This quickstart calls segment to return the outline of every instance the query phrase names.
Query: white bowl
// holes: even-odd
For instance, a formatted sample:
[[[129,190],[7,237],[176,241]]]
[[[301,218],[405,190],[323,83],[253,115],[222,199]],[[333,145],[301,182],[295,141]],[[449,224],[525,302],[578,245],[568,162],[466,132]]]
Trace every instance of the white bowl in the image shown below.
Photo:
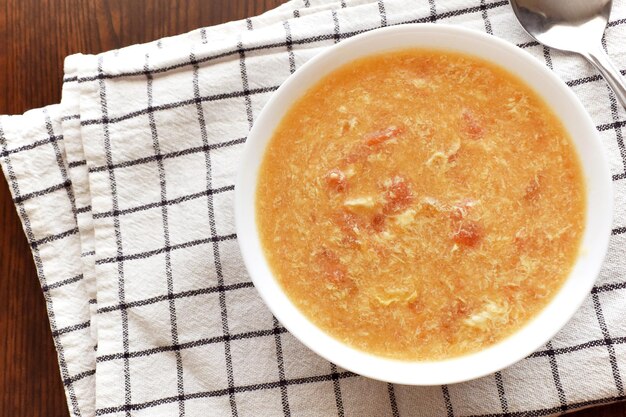
[[[433,385],[455,383],[480,377],[502,369],[522,359],[540,347],[558,332],[575,313],[593,286],[606,252],[611,231],[613,198],[611,178],[606,158],[592,120],[570,89],[541,63],[524,51],[498,38],[455,26],[427,24],[412,24],[385,28],[358,35],[326,50],[309,61],[287,79],[264,107],[248,137],[235,188],[235,214],[238,239],[246,267],[259,293],[277,319],[298,339],[316,353],[343,368],[371,378],[395,383],[415,385]],[[436,48],[470,54],[498,64],[525,81],[546,101],[563,123],[573,140],[582,163],[587,192],[586,221],[580,254],[572,271],[562,287],[550,303],[533,319],[517,332],[499,343],[476,353],[441,361],[419,362],[396,360],[373,355],[353,348],[328,335],[307,319],[285,294],[268,266],[259,238],[255,217],[255,197],[258,175],[265,149],[276,127],[292,104],[322,77],[340,66],[357,58],[385,51],[411,47]]]

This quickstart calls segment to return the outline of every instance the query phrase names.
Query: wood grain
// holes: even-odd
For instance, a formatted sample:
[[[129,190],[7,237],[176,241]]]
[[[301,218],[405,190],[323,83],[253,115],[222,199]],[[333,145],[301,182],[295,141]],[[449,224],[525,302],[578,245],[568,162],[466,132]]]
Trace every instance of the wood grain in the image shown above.
[[[63,60],[67,55],[78,52],[95,53],[177,34],[202,27],[257,14],[281,4],[280,0],[0,0],[0,114],[19,114],[29,109],[60,102]],[[44,304],[29,249],[5,181],[0,181],[0,416],[68,416],[67,409]],[[626,403],[595,408],[577,413],[576,417],[626,417]]]

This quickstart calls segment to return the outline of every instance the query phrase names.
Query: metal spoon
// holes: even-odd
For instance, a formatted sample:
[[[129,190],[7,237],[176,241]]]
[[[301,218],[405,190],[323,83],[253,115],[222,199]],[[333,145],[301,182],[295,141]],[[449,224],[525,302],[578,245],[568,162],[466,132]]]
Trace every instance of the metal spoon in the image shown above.
[[[547,46],[561,50],[578,53],[591,62],[599,71],[613,90],[619,102],[626,108],[626,83],[619,71],[611,62],[601,46],[602,36],[608,22],[611,8],[612,0],[509,0],[515,14],[521,25],[529,35],[539,42]]]

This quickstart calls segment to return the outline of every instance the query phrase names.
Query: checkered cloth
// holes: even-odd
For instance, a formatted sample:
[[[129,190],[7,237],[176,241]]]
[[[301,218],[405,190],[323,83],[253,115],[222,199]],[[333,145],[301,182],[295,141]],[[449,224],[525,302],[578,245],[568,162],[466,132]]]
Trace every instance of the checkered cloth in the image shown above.
[[[506,0],[394,1],[293,0],[264,15],[94,56],[72,55],[66,62],[62,104],[0,118],[0,161],[30,245],[45,298],[70,412],[73,416],[389,416],[548,415],[625,399],[626,359],[626,259],[623,254],[626,237],[626,150],[623,136],[626,115],[603,80],[583,59],[547,49],[530,40],[518,25]],[[413,387],[387,384],[348,373],[309,351],[286,331],[262,303],[246,273],[237,246],[233,220],[234,174],[249,130],[264,104],[281,83],[308,59],[337,42],[372,28],[412,22],[432,22],[462,25],[506,39],[542,61],[568,83],[592,115],[610,160],[616,194],[616,217],[608,256],[598,282],[577,315],[553,340],[521,362],[483,379],[449,386]],[[626,0],[616,1],[604,46],[621,69],[626,68]]]

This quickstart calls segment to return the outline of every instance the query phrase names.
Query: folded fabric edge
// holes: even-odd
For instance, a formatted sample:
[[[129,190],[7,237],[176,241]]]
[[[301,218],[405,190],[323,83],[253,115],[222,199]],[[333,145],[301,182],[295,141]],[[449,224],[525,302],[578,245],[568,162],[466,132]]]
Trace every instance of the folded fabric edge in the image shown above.
[[[19,116],[0,116],[0,162],[31,250],[44,297],[62,379],[70,412],[76,416],[93,414],[94,410],[90,389],[95,371],[95,359],[90,338],[81,335],[89,332],[90,320],[87,301],[75,296],[85,294],[85,283],[81,268],[72,259],[79,255],[80,243],[73,212],[74,200],[65,162],[63,137],[60,125],[60,105],[53,105],[39,109],[31,110]],[[69,208],[69,215],[54,216],[55,225],[49,228],[54,211]],[[71,291],[72,297],[59,296],[66,291]],[[42,148],[48,148],[49,152],[42,152]]]

